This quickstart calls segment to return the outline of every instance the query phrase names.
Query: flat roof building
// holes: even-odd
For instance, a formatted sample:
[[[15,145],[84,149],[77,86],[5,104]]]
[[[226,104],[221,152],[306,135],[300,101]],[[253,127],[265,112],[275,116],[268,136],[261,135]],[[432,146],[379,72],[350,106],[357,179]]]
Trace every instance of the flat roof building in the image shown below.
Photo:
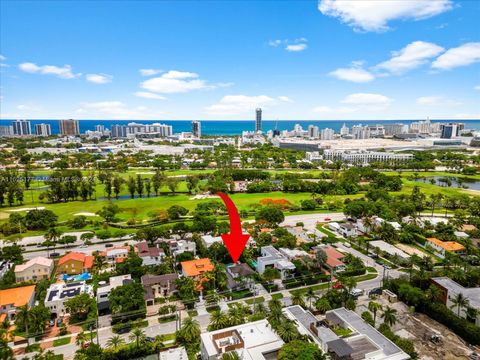
[[[93,290],[92,286],[88,285],[84,282],[62,283],[53,284],[48,288],[45,300],[45,306],[54,314],[58,317],[62,316],[66,314],[65,301],[83,293],[87,293],[88,295],[93,296]]]

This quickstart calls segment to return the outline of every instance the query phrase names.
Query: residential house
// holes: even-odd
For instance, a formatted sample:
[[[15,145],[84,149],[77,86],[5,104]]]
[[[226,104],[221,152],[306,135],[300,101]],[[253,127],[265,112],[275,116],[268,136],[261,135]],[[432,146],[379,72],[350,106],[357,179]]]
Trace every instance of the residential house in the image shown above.
[[[17,283],[28,281],[36,281],[50,278],[52,272],[54,267],[54,261],[51,259],[39,256],[32,259],[21,265],[17,265],[14,270]]]
[[[333,274],[341,272],[345,270],[346,265],[343,261],[345,255],[337,250],[331,245],[322,245],[311,248],[315,255],[319,251],[323,251],[327,257],[324,267],[328,269],[329,273]]]
[[[170,253],[175,257],[185,252],[190,252],[196,255],[196,243],[192,241],[182,240],[173,240],[168,242]]]
[[[257,258],[257,262],[256,269],[259,274],[263,274],[265,271],[265,269],[270,267],[277,269],[280,273],[281,279],[284,280],[291,277],[291,273],[296,269],[295,265],[284,255],[272,246],[265,246],[261,248],[261,256]]]
[[[310,312],[297,305],[282,309],[284,313],[290,320],[294,321],[300,334],[310,336],[316,344],[334,360],[405,360],[410,359],[409,355],[404,352],[396,345],[373,327],[365,322],[359,315],[352,311],[343,308],[327,311],[325,321],[320,321]],[[340,337],[333,331],[338,328],[342,328],[351,332],[347,335]]]
[[[174,348],[171,348],[167,350],[163,351],[158,354],[159,356],[159,360],[188,360],[188,355],[184,347],[178,347]]]
[[[84,272],[90,272],[93,266],[94,257],[80,252],[70,252],[59,259],[57,266],[57,273],[62,274],[74,275],[83,273]]]
[[[14,320],[16,313],[18,308],[26,305],[31,308],[34,304],[35,294],[35,285],[31,285],[27,286],[19,287],[2,290],[0,290],[0,319],[6,318],[11,321]]]
[[[97,288],[97,296],[96,294],[98,312],[103,315],[109,313],[110,305],[108,297],[111,291],[116,288],[127,284],[132,282],[131,275],[127,274],[128,275],[122,275],[118,276],[110,277],[108,283],[104,282],[105,281],[100,281]]]
[[[141,276],[141,282],[145,290],[145,294],[144,296],[147,306],[154,305],[156,297],[157,298],[167,297],[173,294],[176,290],[176,280],[178,279],[178,275],[176,273],[157,275],[148,274]]]
[[[202,360],[221,360],[224,354],[236,352],[240,359],[264,360],[269,359],[276,359],[278,352],[284,343],[280,337],[272,328],[266,319],[209,332],[205,332],[200,335],[200,352]]]
[[[283,248],[279,248],[278,251],[289,260],[291,261],[297,259],[299,259],[305,257],[310,257],[309,253],[303,250],[295,249]]]
[[[45,300],[45,305],[56,317],[60,317],[65,315],[67,311],[65,307],[65,302],[70,299],[74,297],[83,293],[93,296],[93,287],[90,285],[88,285],[84,282],[78,282],[66,283],[62,282],[53,284],[48,288]]]
[[[439,300],[440,300],[457,315],[460,309],[460,317],[467,318],[478,326],[480,326],[480,287],[470,288],[466,288],[447,277],[437,277],[430,280],[436,286],[441,289],[441,293],[439,296]],[[468,301],[468,306],[464,308],[458,309],[454,306],[453,300],[458,294],[462,294]],[[475,318],[470,318],[467,309],[469,308],[475,309],[477,312]]]
[[[344,237],[355,237],[358,235],[356,226],[353,224],[349,222],[345,222],[347,223],[339,223],[339,228],[338,232]]]
[[[181,262],[182,271],[182,275],[187,277],[191,277],[196,279],[200,279],[202,274],[209,272],[214,270],[214,266],[208,258],[199,259]]]
[[[139,256],[142,260],[144,266],[153,266],[161,264],[162,260],[165,255],[164,250],[158,247],[149,247],[147,242],[143,241],[138,243],[134,245],[134,250]]]
[[[106,258],[107,262],[111,263],[112,264],[124,261],[128,256],[128,255],[130,248],[127,246],[120,246],[118,247],[114,247],[108,248],[104,251],[100,252],[100,255]]]
[[[236,264],[230,265],[226,267],[227,285],[230,290],[237,290],[246,288],[250,286],[254,282],[251,276],[255,273],[247,264],[243,263],[238,263]]]
[[[438,256],[444,258],[447,252],[456,253],[454,254],[460,255],[464,254],[466,249],[463,245],[458,243],[454,241],[443,241],[436,238],[427,238],[425,245],[430,246],[435,252]]]
[[[222,239],[220,236],[214,237],[210,235],[205,235],[201,236],[201,241],[204,246],[208,249],[211,246],[216,243],[222,243]]]

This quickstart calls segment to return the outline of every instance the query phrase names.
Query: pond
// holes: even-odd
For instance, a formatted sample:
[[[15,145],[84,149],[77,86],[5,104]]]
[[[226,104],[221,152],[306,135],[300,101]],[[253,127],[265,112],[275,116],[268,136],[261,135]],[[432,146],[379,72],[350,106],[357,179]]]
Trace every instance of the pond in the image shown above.
[[[448,187],[461,188],[475,190],[480,190],[480,181],[475,180],[468,178],[463,177],[447,176],[434,176],[430,177],[420,178],[414,181],[430,184],[436,185],[444,187]]]

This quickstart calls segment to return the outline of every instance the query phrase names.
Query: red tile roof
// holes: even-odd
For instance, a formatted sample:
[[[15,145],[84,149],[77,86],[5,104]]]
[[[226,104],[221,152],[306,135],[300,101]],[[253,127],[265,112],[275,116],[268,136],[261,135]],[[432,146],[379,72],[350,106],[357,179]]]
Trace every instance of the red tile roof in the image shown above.
[[[75,261],[84,262],[85,260],[86,255],[84,253],[76,252],[70,252],[59,259],[58,264],[59,265],[61,265],[67,262],[72,260]]]

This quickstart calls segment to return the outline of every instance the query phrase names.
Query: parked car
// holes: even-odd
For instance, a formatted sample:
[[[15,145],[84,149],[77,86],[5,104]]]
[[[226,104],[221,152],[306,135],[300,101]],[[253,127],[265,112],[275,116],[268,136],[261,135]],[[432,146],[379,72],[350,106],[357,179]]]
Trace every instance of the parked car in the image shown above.
[[[119,329],[118,328],[117,334],[125,334],[129,332],[130,332],[130,327],[128,326],[124,326],[126,327],[123,327]]]
[[[58,318],[56,322],[57,326],[60,326],[61,325],[63,321],[62,318]]]
[[[350,291],[350,295],[351,295],[356,298],[362,295],[363,294],[363,290],[356,288],[355,288]]]
[[[52,258],[59,257],[60,255],[60,253],[52,252],[54,253],[50,253],[49,257]]]
[[[337,282],[331,286],[335,289],[342,289],[343,287],[343,285],[341,283]]]
[[[52,318],[49,322],[49,326],[52,327],[55,325],[55,322]]]
[[[107,248],[115,246],[111,243],[107,243],[109,244],[105,244],[106,249]]]
[[[323,221],[331,221],[331,218],[327,217],[323,219],[325,220]]]
[[[86,342],[83,344],[83,348],[88,348],[91,344],[91,342]]]
[[[153,337],[148,336],[144,339],[148,342],[154,342],[155,340],[155,338]]]
[[[85,244],[83,244],[78,247],[82,248],[86,248],[89,246]]]

